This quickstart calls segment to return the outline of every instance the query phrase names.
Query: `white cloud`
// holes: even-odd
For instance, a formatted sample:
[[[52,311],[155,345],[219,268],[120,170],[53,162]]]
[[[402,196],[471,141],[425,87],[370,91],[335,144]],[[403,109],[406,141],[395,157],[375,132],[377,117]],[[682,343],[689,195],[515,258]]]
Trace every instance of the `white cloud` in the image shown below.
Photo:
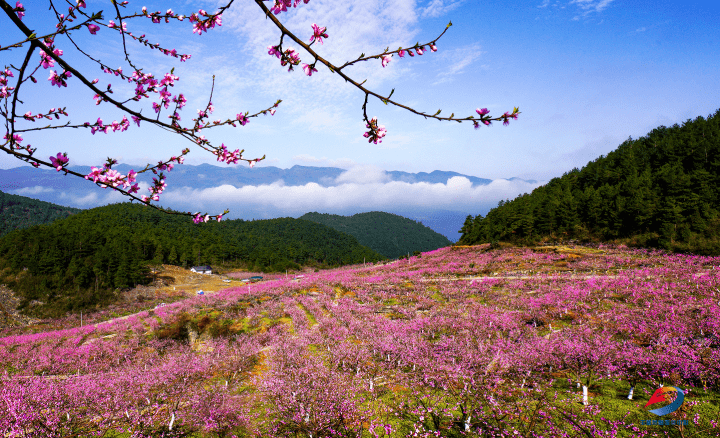
[[[466,177],[454,177],[443,183],[386,181],[376,169],[364,174],[348,172],[345,178],[339,178],[334,186],[324,187],[314,182],[299,186],[288,186],[279,181],[268,185],[236,187],[227,185],[206,189],[195,189],[185,188],[172,190],[164,194],[165,205],[182,210],[201,210],[211,212],[221,211],[228,207],[231,211],[231,217],[258,217],[298,216],[310,211],[315,211],[345,214],[353,212],[377,210],[390,211],[401,209],[439,209],[459,211],[478,211],[482,208],[496,205],[499,200],[511,199],[522,193],[529,192],[541,183],[532,184],[521,181],[496,180],[487,185],[474,187]]]
[[[438,17],[443,15],[457,8],[463,4],[464,0],[453,1],[437,0],[432,0],[428,6],[423,9],[421,13],[422,17]]]
[[[350,183],[366,184],[373,183],[381,183],[388,182],[390,178],[385,171],[376,166],[368,165],[359,165],[361,166],[356,166],[338,176],[335,181],[337,184]]]
[[[237,0],[232,8],[223,14],[223,30],[244,42],[235,56],[225,60],[225,69],[234,73],[228,83],[219,88],[230,91],[214,100],[219,114],[224,107],[232,107],[243,100],[243,109],[254,110],[271,98],[280,97],[283,101],[279,109],[291,129],[338,137],[358,136],[354,124],[361,116],[362,95],[337,74],[333,74],[320,62],[316,66],[319,72],[308,78],[302,70],[302,63],[312,63],[313,59],[286,35],[283,41],[283,49],[292,48],[300,52],[301,64],[291,73],[279,65],[279,59],[269,55],[266,47],[280,43],[280,33],[273,23],[261,14],[253,13],[257,6],[252,0]],[[416,0],[350,0],[339,2],[335,0],[314,0],[279,15],[284,26],[305,42],[309,41],[314,23],[327,28],[328,37],[322,45],[315,44],[311,47],[321,56],[338,66],[355,59],[362,54],[371,55],[382,53],[386,48],[406,47],[417,42],[419,9]],[[409,75],[416,66],[393,57],[393,63],[382,69],[380,60],[369,60],[345,68],[341,71],[359,83],[367,80],[365,87],[381,94],[390,92],[390,85]],[[206,72],[197,72],[203,76],[219,73],[209,64]],[[371,105],[379,103],[371,97]]]
[[[439,79],[438,83],[447,82],[454,76],[463,73],[468,66],[481,57],[484,52],[483,52],[478,44],[472,44],[474,45],[455,49],[442,53],[442,56],[445,62],[444,63],[443,72],[438,75]]]
[[[646,31],[647,29],[646,27],[642,27],[635,30],[637,31],[634,31],[638,33]]]
[[[569,4],[574,4],[578,6],[583,12],[582,14],[574,17],[573,20],[578,21],[581,17],[585,17],[594,12],[599,13],[605,10],[614,0],[571,0]]]
[[[14,191],[15,194],[23,196],[31,196],[40,194],[45,193],[50,193],[55,191],[53,188],[40,186],[35,186],[33,187],[27,187],[15,190]]]

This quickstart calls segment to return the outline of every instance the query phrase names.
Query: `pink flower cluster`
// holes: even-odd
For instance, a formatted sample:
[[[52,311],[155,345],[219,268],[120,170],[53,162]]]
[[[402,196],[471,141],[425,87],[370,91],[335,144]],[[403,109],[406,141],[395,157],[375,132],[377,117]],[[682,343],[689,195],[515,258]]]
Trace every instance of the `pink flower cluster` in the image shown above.
[[[14,77],[13,73],[7,68],[3,71],[0,71],[0,98],[6,98],[10,96],[15,87],[8,86],[8,77]]]
[[[368,142],[371,142],[375,144],[382,143],[382,138],[386,135],[387,129],[382,125],[378,126],[376,117],[373,117],[365,126],[370,129],[368,132],[364,133],[363,137],[368,138]]]
[[[63,71],[63,73],[59,75],[54,71],[56,70],[51,70],[48,80],[52,82],[50,83],[59,87],[67,87],[67,79],[72,76],[71,72],[67,71]]]
[[[214,152],[217,156],[217,160],[229,164],[236,164],[242,159],[243,159],[242,155],[242,151],[238,149],[231,153],[227,149],[227,148],[223,143],[219,149]]]
[[[322,38],[328,38],[327,32],[326,34],[327,28],[325,27],[320,28],[317,24],[313,23],[312,26],[313,30],[313,34],[310,39],[311,44],[315,42],[316,41],[320,43],[320,44],[324,44]]]
[[[159,195],[163,193],[163,192],[167,186],[164,175],[161,173],[157,178],[153,178],[153,186],[148,188],[151,194],[150,197],[146,196],[141,196],[142,202],[148,203],[150,200],[157,201],[159,200]],[[169,168],[166,167],[168,171],[172,170],[172,163],[170,163]]]
[[[415,53],[413,52],[412,48],[408,49],[400,49],[397,53],[400,58],[404,58],[406,50],[409,57],[414,57]],[[381,57],[382,67],[385,67],[390,61],[393,54],[383,55]],[[418,55],[423,55],[426,50],[424,46],[419,46],[414,48]],[[428,45],[428,46],[432,52],[437,52],[437,47],[432,43]]]
[[[249,121],[249,119],[243,114],[241,113],[236,115],[236,120],[243,126],[245,126]],[[231,125],[236,126],[234,123]]]
[[[213,15],[208,14],[205,10],[200,9],[198,13],[194,13],[189,17],[189,21],[193,23],[193,33],[200,35],[204,32],[208,32],[208,30],[214,28],[216,25],[221,27],[222,23],[221,14]],[[204,19],[206,20],[201,19],[202,16],[210,18]]]
[[[54,59],[48,55],[43,51],[41,51],[40,54],[42,67],[46,69],[54,66]],[[55,48],[52,52],[57,56],[62,56],[64,52],[60,49]],[[51,43],[52,45],[52,40]]]
[[[280,51],[280,46],[279,45],[275,46],[268,46],[268,54],[273,55],[281,59],[281,66],[285,66],[289,64],[288,72],[292,71],[294,66],[298,65],[301,61],[299,57],[299,53],[292,49],[287,49],[283,52]]]
[[[122,132],[126,131],[129,127],[130,124],[126,116],[123,116],[123,118],[120,122],[114,121],[108,125],[104,125],[102,119],[98,118],[95,124],[90,125],[87,121],[84,126],[89,126],[93,135],[97,132],[102,132],[106,133],[119,131]],[[139,127],[139,120],[134,115],[133,117],[138,125]]]
[[[487,126],[491,125],[491,121],[486,119],[490,118],[489,117],[485,117],[489,112],[490,111],[486,108],[482,108],[482,109],[479,108],[475,111],[480,115],[481,119],[480,122]],[[480,127],[479,122],[475,120],[474,125],[476,129]]]
[[[303,64],[302,68],[306,75],[311,76],[313,75],[311,74],[318,71],[314,66],[307,64]]]
[[[61,170],[68,164],[69,160],[66,153],[58,153],[56,157],[50,156],[50,158],[51,164],[55,167],[57,171]]]
[[[26,10],[21,2],[17,1],[16,6],[12,11],[16,12],[19,19],[22,20],[25,14]]]
[[[112,29],[113,28],[119,28],[113,20],[109,20],[107,27]],[[126,22],[122,22],[122,31],[125,32],[127,31],[127,24]]]
[[[129,188],[128,193],[137,193],[139,189],[139,185],[135,182],[137,173],[133,170],[130,171],[127,176],[121,174],[117,171],[110,168],[117,161],[113,160],[109,160],[102,168],[92,167],[90,173],[84,177],[87,181],[91,179],[96,183],[100,183],[100,187],[105,188],[109,186],[115,188],[122,184],[123,188],[125,189]]]
[[[3,138],[6,142],[8,141],[16,143],[19,145],[23,140],[22,136],[19,134],[14,134],[11,136],[7,133],[6,133]]]
[[[297,7],[301,0],[274,0],[274,5],[270,9],[273,13],[277,15],[282,12],[286,12],[290,7]],[[306,5],[311,0],[302,0]]]
[[[61,114],[65,116],[68,115],[64,108],[50,108],[50,111],[47,112],[47,114],[38,114],[32,115],[31,111],[26,112],[22,117],[29,122],[33,122],[37,119],[38,120],[42,119],[43,117],[51,121],[54,118],[59,119]]]

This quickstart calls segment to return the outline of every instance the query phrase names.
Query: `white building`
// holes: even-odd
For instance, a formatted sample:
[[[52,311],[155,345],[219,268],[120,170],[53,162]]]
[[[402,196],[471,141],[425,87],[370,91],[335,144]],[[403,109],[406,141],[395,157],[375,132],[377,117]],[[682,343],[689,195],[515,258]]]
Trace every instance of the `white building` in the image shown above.
[[[206,274],[212,274],[212,268],[209,266],[195,266],[191,268],[191,272]]]

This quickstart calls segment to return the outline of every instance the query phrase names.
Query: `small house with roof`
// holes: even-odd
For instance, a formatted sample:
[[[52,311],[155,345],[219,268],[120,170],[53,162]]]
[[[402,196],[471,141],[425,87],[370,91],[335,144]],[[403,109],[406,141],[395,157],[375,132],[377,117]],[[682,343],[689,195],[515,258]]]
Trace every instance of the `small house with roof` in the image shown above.
[[[191,272],[206,274],[213,274],[211,266],[194,266],[191,268]]]

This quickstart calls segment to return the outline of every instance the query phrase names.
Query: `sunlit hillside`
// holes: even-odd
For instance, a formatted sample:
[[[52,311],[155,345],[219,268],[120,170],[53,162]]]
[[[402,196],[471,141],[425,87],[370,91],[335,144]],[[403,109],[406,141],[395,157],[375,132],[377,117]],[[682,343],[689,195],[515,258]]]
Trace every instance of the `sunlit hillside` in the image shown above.
[[[720,258],[678,255],[610,247],[559,247],[491,249],[487,246],[445,248],[388,264],[349,267],[234,287],[183,300],[124,318],[82,327],[68,319],[63,330],[31,333],[31,327],[1,339],[0,436],[35,436],[352,437],[501,437],[720,436]],[[668,396],[651,397],[660,386],[679,388]],[[651,411],[665,406],[672,412],[660,417]],[[648,420],[668,420],[668,425],[644,425]]]

